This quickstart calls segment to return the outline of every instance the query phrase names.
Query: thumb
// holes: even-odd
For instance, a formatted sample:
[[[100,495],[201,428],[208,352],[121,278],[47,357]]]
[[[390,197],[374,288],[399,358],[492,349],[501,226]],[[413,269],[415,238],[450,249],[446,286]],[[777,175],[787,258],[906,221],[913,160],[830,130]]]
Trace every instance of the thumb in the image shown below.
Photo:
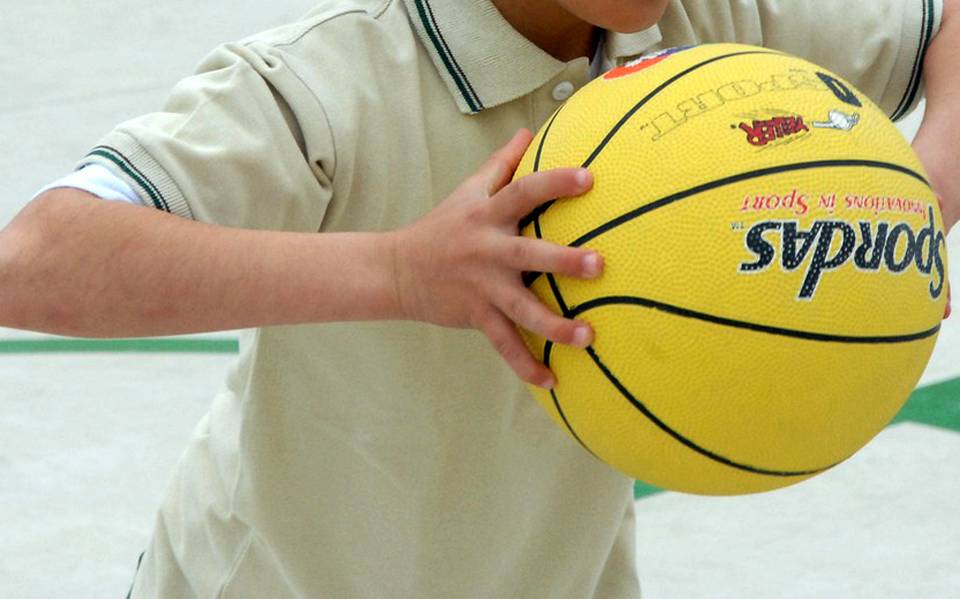
[[[508,143],[495,152],[479,170],[478,175],[489,195],[493,195],[510,182],[526,150],[533,138],[533,134],[528,129],[520,129],[511,139]]]
[[[946,320],[951,317],[952,311],[952,288],[948,285],[948,295],[943,318]]]

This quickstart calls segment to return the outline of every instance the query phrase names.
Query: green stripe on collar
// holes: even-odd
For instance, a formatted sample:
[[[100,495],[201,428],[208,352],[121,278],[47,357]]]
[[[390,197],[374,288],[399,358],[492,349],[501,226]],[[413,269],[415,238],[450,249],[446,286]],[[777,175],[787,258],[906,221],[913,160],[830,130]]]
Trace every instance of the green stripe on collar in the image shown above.
[[[450,50],[437,24],[428,0],[415,0],[417,11],[424,28],[448,73],[455,83],[471,111],[475,113],[481,111],[484,107],[472,86]]]

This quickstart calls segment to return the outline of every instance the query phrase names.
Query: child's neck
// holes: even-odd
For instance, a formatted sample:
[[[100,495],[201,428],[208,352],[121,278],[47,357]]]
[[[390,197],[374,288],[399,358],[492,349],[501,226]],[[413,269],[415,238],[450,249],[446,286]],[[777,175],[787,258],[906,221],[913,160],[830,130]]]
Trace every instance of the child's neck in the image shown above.
[[[599,33],[594,26],[578,18],[564,9],[554,0],[492,0],[505,19],[520,33],[543,50],[559,60],[569,61],[579,57],[592,57],[599,39]]]

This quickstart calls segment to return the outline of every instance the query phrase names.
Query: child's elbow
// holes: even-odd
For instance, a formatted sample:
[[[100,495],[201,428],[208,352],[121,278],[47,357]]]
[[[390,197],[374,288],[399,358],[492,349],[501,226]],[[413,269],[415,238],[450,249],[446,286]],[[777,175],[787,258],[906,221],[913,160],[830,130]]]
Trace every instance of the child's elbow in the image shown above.
[[[30,298],[31,281],[36,278],[35,268],[39,250],[45,245],[44,237],[51,234],[46,218],[56,200],[57,190],[52,190],[30,201],[10,223],[0,230],[0,327],[17,328],[24,328],[27,323],[30,306],[39,298]]]
[[[20,311],[16,301],[17,293],[16,285],[18,277],[17,272],[20,268],[18,256],[19,254],[12,227],[8,226],[0,231],[0,326],[14,328],[17,322]]]

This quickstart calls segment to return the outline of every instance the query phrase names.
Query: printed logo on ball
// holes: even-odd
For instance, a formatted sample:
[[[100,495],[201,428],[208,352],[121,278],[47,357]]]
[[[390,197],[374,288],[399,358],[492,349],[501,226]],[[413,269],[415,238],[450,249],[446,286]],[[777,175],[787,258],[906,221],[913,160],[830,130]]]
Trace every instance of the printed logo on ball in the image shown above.
[[[795,93],[811,91],[829,94],[844,104],[854,107],[862,107],[862,101],[846,84],[825,73],[793,68],[757,79],[741,78],[720,83],[692,94],[655,111],[638,113],[637,127],[642,130],[649,141],[656,142],[683,128],[696,119],[722,108],[728,108],[760,101],[777,101],[781,98],[788,99]],[[860,123],[860,114],[837,108],[814,128],[827,128],[850,131]],[[748,119],[760,121],[802,116],[793,111],[786,111],[780,114],[751,115]],[[772,127],[782,127],[785,122],[779,122]],[[732,129],[738,129],[738,124],[732,124]],[[803,126],[809,130],[809,125],[804,121]],[[743,123],[752,128],[753,123]],[[791,123],[799,128],[799,123]]]
[[[763,273],[775,265],[789,273],[802,271],[803,277],[797,300],[812,300],[826,274],[851,264],[860,271],[877,273],[884,271],[898,275],[912,270],[930,279],[928,289],[932,300],[940,299],[945,286],[945,235],[936,225],[934,209],[917,200],[889,197],[849,195],[845,196],[843,205],[852,210],[869,210],[875,213],[925,213],[927,223],[920,229],[907,222],[858,220],[854,223],[834,218],[816,220],[805,226],[795,219],[769,219],[758,222],[745,231],[744,244],[751,257],[739,265],[739,272],[743,274]],[[741,212],[787,207],[798,216],[810,210],[814,202],[808,195],[795,190],[784,196],[759,196],[745,198]],[[836,194],[820,196],[819,207],[836,205]]]
[[[753,146],[765,147],[772,142],[811,131],[801,116],[776,116],[768,119],[754,120],[750,123],[741,122],[738,128],[746,133],[748,142]]]
[[[813,122],[812,125],[815,128],[826,129],[833,129],[841,131],[852,131],[860,122],[860,114],[855,112],[851,114],[847,114],[841,110],[833,110],[829,112],[826,121]]]
[[[803,116],[785,114],[742,122],[730,128],[737,128],[746,134],[746,141],[753,146],[763,149],[767,148],[774,143],[787,143],[801,139],[811,133],[811,129],[835,130],[845,132],[851,131],[861,122],[859,113],[848,114],[840,110],[831,110],[824,121],[815,121],[808,126]]]

